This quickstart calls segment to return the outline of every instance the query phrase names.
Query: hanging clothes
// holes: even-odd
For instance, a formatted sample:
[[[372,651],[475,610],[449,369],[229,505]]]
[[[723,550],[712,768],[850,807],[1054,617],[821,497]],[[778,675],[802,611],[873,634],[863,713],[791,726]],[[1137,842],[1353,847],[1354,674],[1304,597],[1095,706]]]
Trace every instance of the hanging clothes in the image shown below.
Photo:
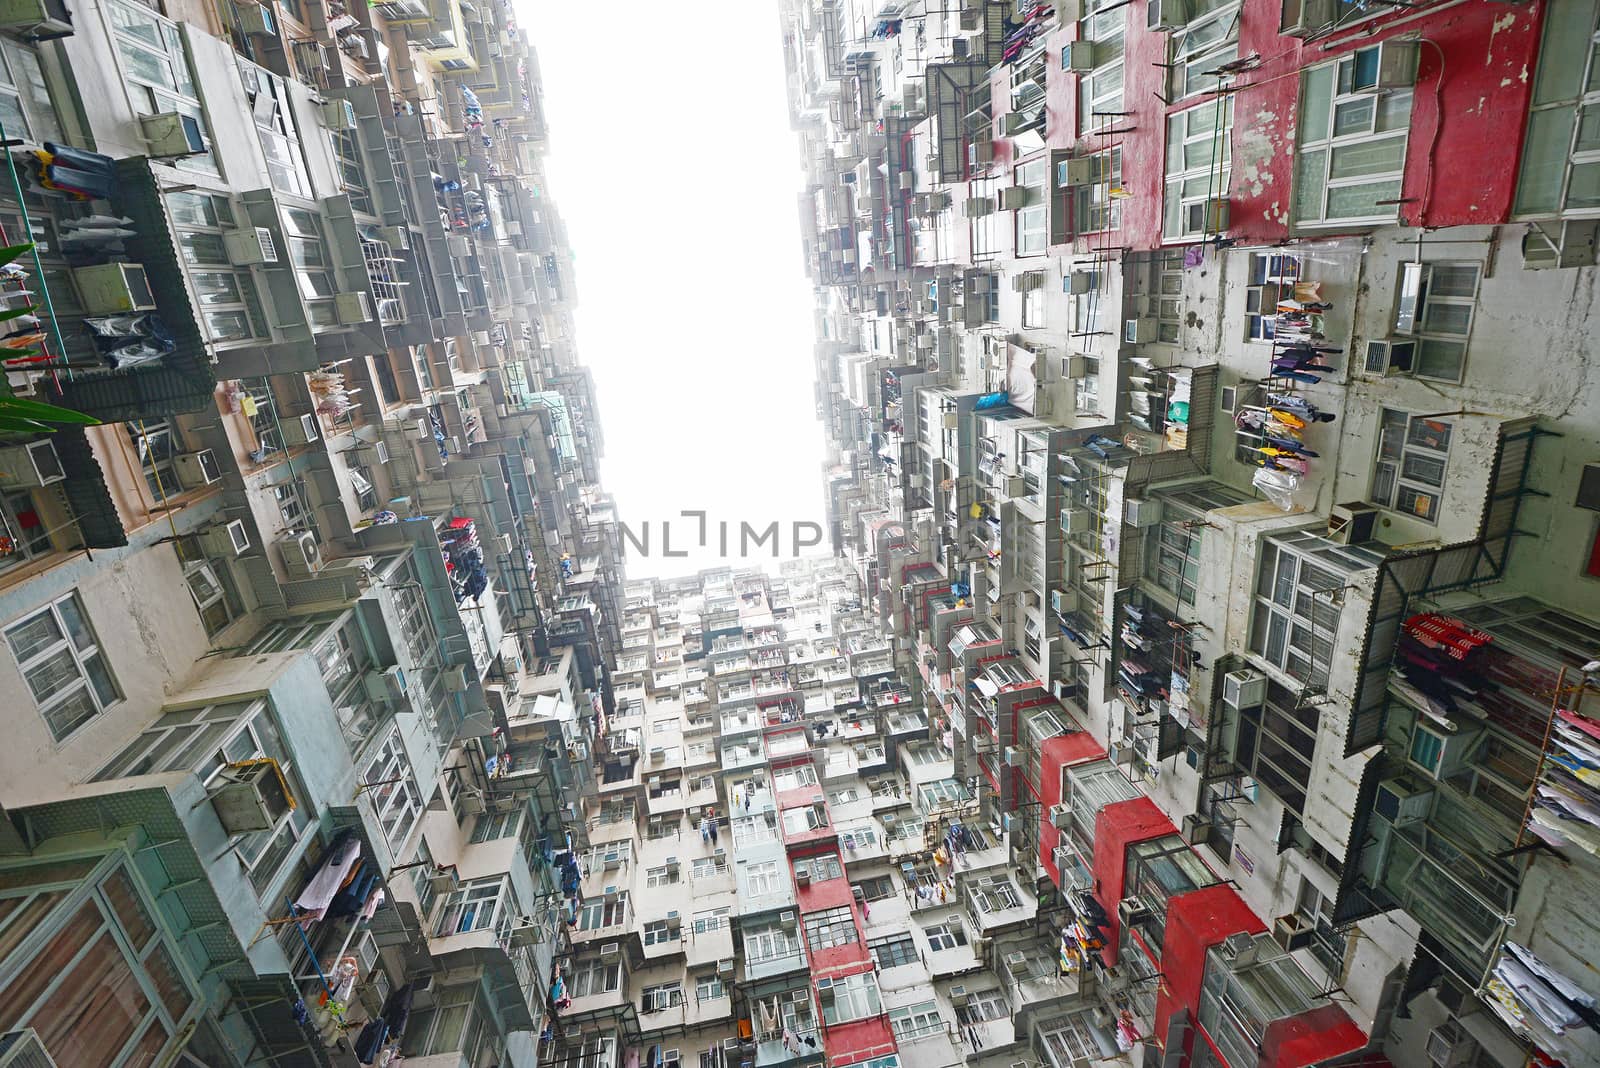
[[[296,908],[320,915],[331,903],[353,870],[360,856],[360,844],[352,831],[341,831],[330,845],[323,861],[294,903]]]

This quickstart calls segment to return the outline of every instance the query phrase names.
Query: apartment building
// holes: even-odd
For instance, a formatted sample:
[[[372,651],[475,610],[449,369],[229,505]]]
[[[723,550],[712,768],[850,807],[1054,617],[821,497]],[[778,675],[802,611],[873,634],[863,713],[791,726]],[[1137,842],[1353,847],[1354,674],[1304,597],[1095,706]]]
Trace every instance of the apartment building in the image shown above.
[[[1019,998],[994,1007],[1006,1044],[967,1041],[973,985],[1006,984],[1014,957],[991,934],[954,984],[933,953],[927,1040],[892,1023],[902,1063],[1039,1065],[1595,1064],[1596,928],[1586,902],[1600,883],[1592,834],[1600,607],[1597,395],[1590,385],[1595,222],[1581,122],[1598,14],[1594,3],[1074,2],[792,0],[781,16],[790,105],[807,178],[798,206],[816,299],[816,407],[828,435],[831,538],[930,733],[905,751],[914,790],[952,790],[993,844],[1062,990],[1043,1010]]]
[[[598,482],[601,441],[592,383],[574,348],[572,250],[543,178],[544,127],[537,56],[510,3],[145,3],[48,1],[0,13],[7,175],[0,210],[6,245],[30,244],[4,274],[9,392],[93,418],[36,434],[8,414],[0,447],[0,613],[7,744],[0,759],[1,1009],[5,1064],[110,1065],[534,1065],[556,961],[567,943],[558,905],[589,845],[581,800],[593,792],[594,727],[613,707],[607,673],[620,645],[621,562],[613,503]]]

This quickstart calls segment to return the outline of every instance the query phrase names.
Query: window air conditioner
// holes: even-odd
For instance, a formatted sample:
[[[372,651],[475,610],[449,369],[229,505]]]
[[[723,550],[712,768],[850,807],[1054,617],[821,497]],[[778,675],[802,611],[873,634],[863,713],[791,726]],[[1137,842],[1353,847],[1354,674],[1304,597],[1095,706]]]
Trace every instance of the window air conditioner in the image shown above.
[[[1062,511],[1060,520],[1062,532],[1068,534],[1086,533],[1090,528],[1092,514],[1088,509],[1080,508],[1069,508]]]
[[[75,268],[70,273],[83,310],[92,315],[107,315],[155,309],[156,304],[148,283],[145,268],[137,263],[116,262]]]
[[[305,445],[319,440],[321,436],[320,427],[315,413],[308,413],[284,420],[280,424],[282,438],[287,446]]]
[[[1417,343],[1412,339],[1392,337],[1367,341],[1362,370],[1365,375],[1377,377],[1387,377],[1413,373]]]
[[[724,977],[729,977],[733,975],[735,970],[735,961],[731,958],[725,958],[718,961],[717,968],[718,975]]]
[[[8,1032],[0,1037],[0,1068],[58,1068],[57,1064],[45,1048],[36,1031],[31,1028]]]
[[[383,465],[389,462],[390,456],[388,444],[382,440],[374,442],[364,443],[358,447],[358,454],[363,461],[372,464]]]
[[[1091,184],[1093,177],[1092,160],[1088,157],[1061,159],[1057,164],[1057,185],[1063,189]]]
[[[1134,898],[1125,898],[1118,903],[1118,917],[1121,925],[1125,928],[1134,926],[1149,918],[1150,912],[1141,900]]]
[[[1184,816],[1180,833],[1183,840],[1191,845],[1202,844],[1209,840],[1211,825],[1207,818],[1197,813],[1191,813]]]
[[[1279,34],[1305,39],[1312,36],[1333,23],[1335,12],[1334,0],[1282,0]]]
[[[990,214],[993,210],[993,202],[991,198],[980,196],[968,198],[965,202],[964,209],[967,218],[981,218]]]
[[[1358,57],[1352,64],[1352,92],[1373,92],[1409,88],[1415,85],[1420,47],[1419,41],[1389,39],[1375,46],[1378,53],[1377,62],[1369,67]]]
[[[369,699],[392,704],[400,704],[405,701],[407,690],[407,681],[403,668],[396,665],[379,671],[368,671],[363,677],[365,690]]]
[[[1073,270],[1064,277],[1064,291],[1073,295],[1084,295],[1092,292],[1095,288],[1096,274],[1091,270]]]
[[[230,263],[235,266],[246,266],[278,263],[279,259],[271,231],[263,227],[246,227],[226,232],[223,236],[224,247]]]
[[[1403,776],[1380,782],[1374,799],[1373,810],[1396,826],[1403,826],[1426,818],[1431,808],[1433,791]]]
[[[968,158],[969,166],[976,168],[984,167],[993,161],[995,153],[993,140],[989,139],[973,140],[968,147]]]
[[[247,527],[242,520],[232,520],[222,524],[212,525],[201,532],[198,537],[201,548],[208,556],[215,557],[239,556],[251,548],[251,542]]]
[[[1095,45],[1093,41],[1073,41],[1064,47],[1063,56],[1064,65],[1070,72],[1081,73],[1092,71],[1096,66]]]
[[[1153,342],[1158,338],[1158,327],[1157,320],[1151,316],[1125,320],[1124,342],[1128,344],[1143,344]]]
[[[952,985],[949,990],[949,996],[952,1006],[958,1008],[966,1006],[970,1002],[970,997],[964,985]]]
[[[275,826],[280,818],[297,806],[275,759],[260,758],[228,764],[224,769],[221,778],[210,792],[210,802],[225,830],[232,835],[268,830]]]
[[[274,36],[276,31],[271,12],[263,4],[242,2],[234,5],[235,20],[240,31],[247,36]]]
[[[1129,525],[1141,529],[1145,529],[1156,525],[1161,521],[1163,513],[1163,502],[1158,499],[1143,499],[1127,498],[1124,503],[1125,522]]]
[[[1343,544],[1361,544],[1375,540],[1376,524],[1379,517],[1379,508],[1362,502],[1350,502],[1331,506],[1328,524],[1328,539]]]
[[[785,911],[781,913],[779,918],[780,924],[784,929],[791,930],[795,929],[797,925],[797,920],[795,912],[791,911]]]
[[[1007,187],[1002,190],[1000,196],[1002,207],[1007,210],[1017,210],[1028,206],[1034,199],[1033,191],[1029,187],[1021,185]]]
[[[459,234],[452,234],[447,236],[447,244],[449,252],[453,257],[466,258],[471,253],[471,243],[465,235]]]
[[[809,886],[811,881],[809,867],[803,864],[794,866],[794,879],[796,886]]]
[[[1292,951],[1308,947],[1311,943],[1314,929],[1306,919],[1297,913],[1275,917],[1272,927],[1272,938],[1284,951]]]
[[[176,112],[163,112],[140,117],[140,132],[149,156],[153,158],[176,158],[202,153],[208,150],[199,120],[192,116]]]
[[[1058,830],[1067,829],[1071,824],[1071,811],[1070,806],[1063,804],[1053,805],[1050,811],[1051,825]]]
[[[278,541],[279,555],[291,580],[310,578],[322,568],[321,550],[314,534],[306,531],[295,531],[288,534]]]
[[[469,681],[466,665],[454,665],[445,669],[442,676],[446,691],[456,693],[461,693],[467,690]]]
[[[180,485],[186,489],[199,488],[219,481],[222,476],[222,471],[212,450],[204,449],[196,452],[179,454],[174,458],[174,464]]]
[[[384,225],[376,227],[375,233],[378,239],[389,245],[391,250],[409,248],[410,232],[407,227],[400,225]]]
[[[336,98],[324,101],[320,108],[320,115],[323,125],[331,131],[346,131],[355,129],[357,125],[357,117],[352,103],[348,99]]]
[[[620,956],[620,944],[615,942],[610,942],[601,946],[600,951],[601,958],[606,959],[616,958]]]
[[[1236,709],[1253,708],[1263,705],[1265,701],[1267,681],[1265,675],[1257,671],[1247,669],[1224,674],[1222,697],[1224,703]]]
[[[0,450],[0,489],[25,489],[38,488],[60,482],[66,477],[53,442],[45,439],[7,447]]]
[[[1169,31],[1185,27],[1188,21],[1187,0],[1147,0],[1147,29],[1153,31]]]
[[[0,29],[29,40],[66,36],[73,32],[71,14],[64,0],[0,0]]]
[[[370,294],[364,291],[353,291],[336,294],[334,301],[337,321],[343,325],[352,325],[369,322],[373,319],[373,308]]]

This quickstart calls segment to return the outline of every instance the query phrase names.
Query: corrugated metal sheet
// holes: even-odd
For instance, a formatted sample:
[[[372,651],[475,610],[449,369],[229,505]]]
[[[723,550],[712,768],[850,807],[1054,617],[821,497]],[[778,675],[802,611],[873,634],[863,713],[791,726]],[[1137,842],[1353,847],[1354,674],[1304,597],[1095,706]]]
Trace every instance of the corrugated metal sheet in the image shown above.
[[[120,516],[106,486],[104,475],[82,428],[64,428],[53,434],[52,441],[66,477],[61,487],[74,516],[85,546],[89,548],[113,548],[127,546],[128,540]]]

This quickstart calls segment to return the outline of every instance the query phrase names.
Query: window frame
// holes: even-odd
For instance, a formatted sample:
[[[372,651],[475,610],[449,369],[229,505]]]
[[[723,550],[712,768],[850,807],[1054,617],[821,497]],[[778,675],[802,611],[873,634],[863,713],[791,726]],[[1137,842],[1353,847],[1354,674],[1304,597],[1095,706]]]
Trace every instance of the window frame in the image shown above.
[[[78,591],[74,589],[6,625],[3,629],[6,644],[28,688],[28,696],[57,744],[64,743],[125,699]],[[23,657],[14,638],[13,633],[46,616],[58,637]],[[27,676],[59,661],[63,653],[70,658],[74,677],[60,681],[43,700]],[[92,707],[87,715],[59,725],[51,714],[65,709],[77,694],[86,694]],[[103,676],[103,685],[109,689],[111,697],[101,693],[88,665],[97,660]],[[70,614],[80,625],[75,629],[61,606],[71,604]]]
[[[1355,66],[1369,55],[1375,60],[1379,45],[1372,45],[1304,70],[1299,81],[1298,124],[1289,212],[1292,225],[1298,228],[1340,227],[1390,224],[1398,220],[1408,155],[1413,90],[1407,89],[1388,90],[1381,93],[1341,88],[1354,77]],[[1397,141],[1401,151],[1395,168],[1337,178],[1333,175],[1335,156],[1339,151]],[[1364,215],[1330,216],[1329,195],[1336,190],[1393,184],[1386,210]],[[1319,184],[1320,193],[1315,214],[1301,214],[1306,175],[1311,171],[1308,161],[1313,153],[1320,153]],[[1359,109],[1364,102],[1370,104],[1371,115],[1365,130],[1341,134],[1337,132],[1341,109]],[[1327,111],[1312,115],[1309,107],[1312,80],[1330,77]],[[1327,124],[1322,136],[1308,137],[1307,124],[1314,121]],[[1391,108],[1386,129],[1377,129],[1385,107]],[[1403,115],[1394,102],[1404,99]]]
[[[1449,475],[1449,460],[1454,439],[1455,423],[1417,416],[1402,410],[1380,407],[1378,437],[1367,499],[1378,506],[1433,525],[1437,525],[1446,481]],[[1420,424],[1435,435],[1442,433],[1445,439],[1443,449],[1432,448],[1413,440],[1418,436],[1415,427]],[[1438,482],[1434,484],[1417,476],[1417,464],[1437,464],[1439,469]],[[1432,503],[1426,515],[1415,509],[1425,498]],[[1405,493],[1413,494],[1411,508],[1402,507]],[[1388,482],[1387,490],[1379,490],[1386,478]]]

